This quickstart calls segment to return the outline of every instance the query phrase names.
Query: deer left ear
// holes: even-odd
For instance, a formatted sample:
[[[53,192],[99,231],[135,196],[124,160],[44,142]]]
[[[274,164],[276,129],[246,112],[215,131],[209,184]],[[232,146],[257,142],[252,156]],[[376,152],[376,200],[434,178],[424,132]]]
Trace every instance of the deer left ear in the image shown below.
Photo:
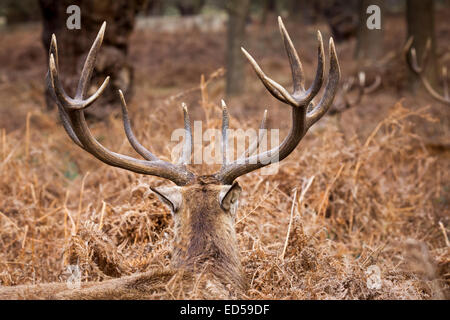
[[[182,202],[182,196],[180,187],[176,186],[172,186],[168,187],[159,187],[157,188],[149,187],[167,207],[175,214],[181,206]]]
[[[226,211],[230,211],[231,208],[234,214],[235,210],[236,211],[238,204],[239,197],[242,189],[241,188],[237,182],[234,182],[231,186],[229,185],[223,186],[223,188],[219,195],[219,199],[221,207]]]

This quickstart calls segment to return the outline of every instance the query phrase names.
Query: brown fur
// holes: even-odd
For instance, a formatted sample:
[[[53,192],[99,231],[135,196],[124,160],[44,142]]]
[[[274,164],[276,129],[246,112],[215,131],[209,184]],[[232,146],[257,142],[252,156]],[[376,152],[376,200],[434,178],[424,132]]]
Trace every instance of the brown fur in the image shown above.
[[[190,291],[197,290],[201,291],[204,298],[231,298],[238,297],[246,289],[246,282],[240,260],[234,225],[235,218],[234,213],[222,207],[220,201],[220,193],[225,187],[212,176],[201,176],[191,184],[180,188],[182,202],[178,211],[173,214],[175,223],[175,239],[173,247],[172,261],[175,269],[159,269],[100,282],[93,282],[83,283],[79,289],[69,289],[65,283],[53,283],[31,286],[27,285],[0,289],[0,299],[149,299],[157,293],[169,290],[167,286],[169,282],[175,281],[178,287],[186,289]],[[125,269],[117,266],[117,270]],[[94,240],[92,246],[98,243]],[[117,249],[109,247],[113,251]],[[110,263],[115,264],[112,259]]]
[[[211,273],[225,282],[241,288],[245,288],[245,281],[241,265],[234,226],[234,214],[222,208],[219,201],[219,194],[222,189],[221,183],[210,176],[204,176],[197,179],[196,183],[182,188],[183,204],[178,213],[174,214],[175,228],[176,235],[173,254],[173,262],[176,267],[181,267],[193,270],[201,268],[206,262],[211,264]]]

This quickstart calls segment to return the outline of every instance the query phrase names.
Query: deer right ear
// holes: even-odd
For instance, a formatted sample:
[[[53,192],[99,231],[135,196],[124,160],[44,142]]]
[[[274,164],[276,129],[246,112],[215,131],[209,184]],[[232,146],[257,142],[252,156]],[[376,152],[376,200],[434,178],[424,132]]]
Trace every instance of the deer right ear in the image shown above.
[[[150,188],[166,206],[168,206],[172,213],[176,213],[181,206],[182,202],[182,197],[181,188],[177,186],[174,186],[170,187],[160,187],[156,188],[150,187]]]
[[[226,211],[230,211],[230,210],[234,213],[237,209],[239,197],[242,189],[241,188],[237,182],[234,182],[231,186],[227,185],[221,187],[223,188],[219,195],[219,199],[221,207]]]

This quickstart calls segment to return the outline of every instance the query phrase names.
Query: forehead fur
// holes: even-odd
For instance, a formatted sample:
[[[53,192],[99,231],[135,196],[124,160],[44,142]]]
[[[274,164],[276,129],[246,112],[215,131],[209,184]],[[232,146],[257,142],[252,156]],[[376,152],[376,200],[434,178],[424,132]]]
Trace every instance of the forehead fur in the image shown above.
[[[189,201],[190,200],[200,200],[197,198],[190,198],[190,196],[195,197],[195,196],[200,197],[202,197],[202,194],[208,194],[209,197],[213,196],[212,195],[220,192],[224,186],[221,184],[214,184],[216,183],[208,184],[200,184],[196,183],[198,184],[194,184],[183,187],[181,190],[184,196],[185,200]]]
[[[199,176],[194,180],[192,184],[195,185],[222,185],[223,183],[212,175],[206,175],[202,176]]]
[[[217,192],[217,193],[221,191],[224,184],[213,176],[207,175],[205,176],[200,176],[195,179],[191,184],[185,186],[181,189],[184,195],[192,194],[192,195],[199,192],[206,192],[210,193],[213,192]]]

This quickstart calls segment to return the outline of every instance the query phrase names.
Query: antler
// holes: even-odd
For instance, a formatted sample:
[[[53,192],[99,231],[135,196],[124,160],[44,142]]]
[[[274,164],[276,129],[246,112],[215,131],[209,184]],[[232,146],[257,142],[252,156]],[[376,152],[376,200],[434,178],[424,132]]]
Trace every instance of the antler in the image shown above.
[[[414,47],[412,47],[413,41],[413,37],[410,37],[407,42],[404,48],[404,54],[408,65],[413,72],[418,75],[422,83],[431,96],[437,100],[445,104],[450,105],[450,98],[448,86],[447,70],[446,66],[442,68],[443,90],[443,95],[439,94],[432,86],[426,77],[424,71],[426,68],[431,48],[431,39],[428,39],[426,45],[425,50],[423,54],[421,64],[418,63],[416,51]]]
[[[381,84],[381,78],[378,74],[375,78],[372,84],[368,85],[366,82],[366,75],[364,71],[358,73],[357,82],[355,77],[351,77],[343,86],[343,96],[346,104],[348,108],[357,104],[361,102],[362,98],[365,94],[369,94],[375,91]],[[356,86],[357,91],[357,95],[354,100],[351,100],[348,95],[351,90],[355,88]]]
[[[56,38],[53,34],[49,54],[49,71],[47,75],[47,84],[53,97],[57,104],[62,123],[69,137],[80,147],[105,163],[109,165],[148,175],[152,175],[168,179],[179,185],[186,185],[194,178],[194,174],[186,169],[186,165],[190,158],[191,153],[192,135],[187,107],[183,105],[186,135],[184,148],[179,164],[175,165],[159,159],[139,143],[132,131],[126,104],[123,94],[119,89],[119,94],[122,105],[123,122],[126,135],[131,145],[145,160],[137,159],[110,151],[98,142],[91,133],[86,122],[83,110],[87,108],[99,98],[105,89],[109,81],[108,76],[98,90],[91,96],[86,98],[89,82],[94,68],[96,56],[101,46],[107,22],[104,22],[90,50],[85,62],[74,98],[69,97],[63,88],[59,79],[58,68],[58,56]]]
[[[243,52],[249,61],[257,75],[270,93],[279,100],[291,106],[292,116],[292,126],[288,135],[280,145],[272,149],[259,154],[239,159],[231,163],[224,162],[220,171],[214,175],[225,184],[230,184],[238,177],[254,170],[282,160],[288,156],[296,147],[311,126],[316,122],[325,114],[332,103],[337,90],[340,77],[340,69],[332,37],[330,38],[329,47],[330,64],[329,75],[324,94],[317,106],[308,111],[308,106],[319,91],[323,83],[324,71],[324,53],[322,37],[320,32],[317,33],[318,43],[318,64],[315,78],[309,88],[305,91],[305,77],[301,62],[290,38],[283,24],[281,17],[278,18],[280,31],[289,60],[292,73],[293,85],[293,93],[291,94],[282,86],[268,77],[264,73],[257,63],[247,51],[242,48]]]
[[[360,71],[357,76],[351,76],[344,82],[342,86],[341,97],[342,101],[339,103],[333,105],[330,109],[329,114],[334,114],[339,113],[356,105],[360,103],[364,95],[369,94],[373,92],[378,89],[381,84],[381,76],[377,75],[371,84],[369,86],[366,82],[366,75],[364,71]],[[356,90],[356,96],[352,99],[350,98],[349,93],[354,90]]]

